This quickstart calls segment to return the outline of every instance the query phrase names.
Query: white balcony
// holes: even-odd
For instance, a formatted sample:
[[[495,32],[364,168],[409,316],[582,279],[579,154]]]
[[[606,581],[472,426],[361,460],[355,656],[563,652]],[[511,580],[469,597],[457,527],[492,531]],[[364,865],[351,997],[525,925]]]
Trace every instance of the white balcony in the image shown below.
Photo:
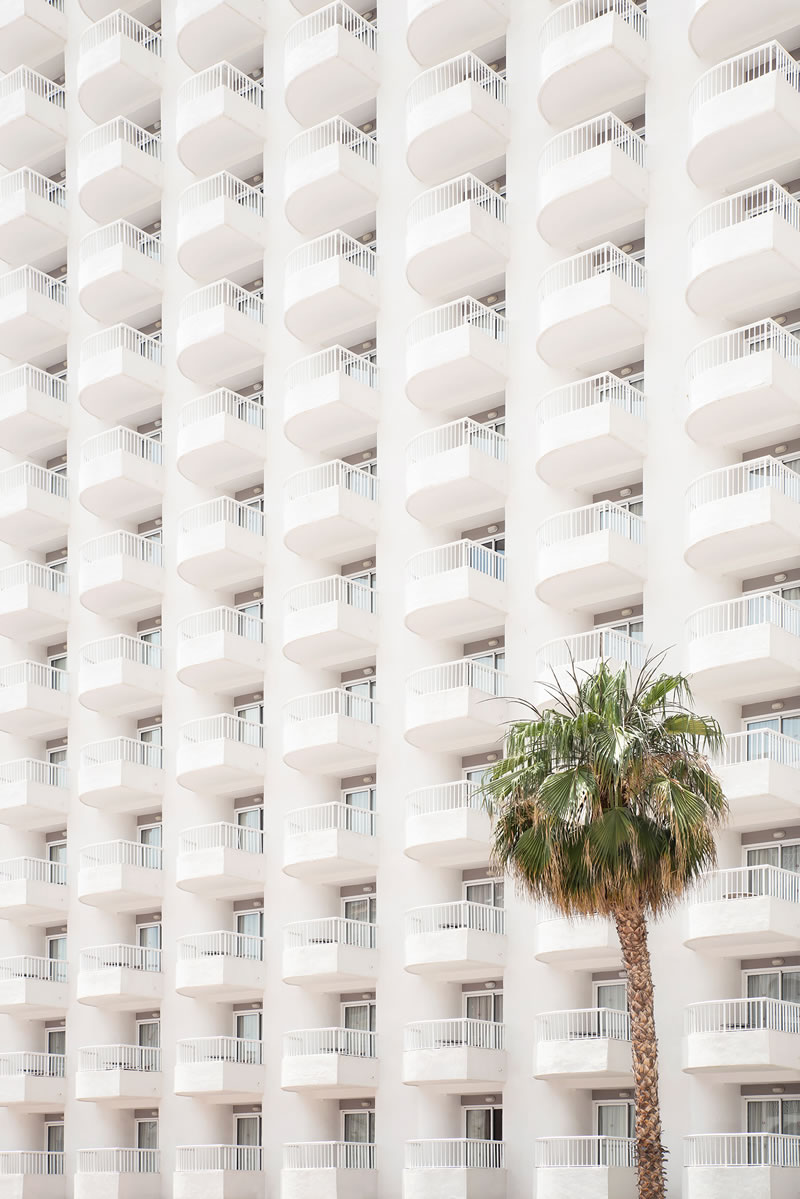
[[[177,153],[184,165],[194,174],[203,178],[263,153],[266,134],[266,120],[263,84],[226,62],[220,62],[192,76],[179,88],[177,96],[176,127]]]
[[[78,396],[81,406],[89,412],[107,422],[119,422],[159,407],[165,386],[160,335],[148,335],[125,324],[119,324],[94,334],[81,343],[78,376]]]
[[[37,956],[21,955],[0,959],[0,1013],[24,1020],[56,1019],[65,1015],[68,1004],[67,965],[66,961]]]
[[[460,1018],[440,1020],[429,1020],[405,1025],[404,1030],[402,1078],[405,1084],[423,1086],[433,1091],[449,1094],[466,1094],[482,1092],[502,1087],[506,1081],[507,1067],[503,1024],[486,1020]]]
[[[311,1194],[317,1199],[377,1199],[378,1179],[375,1163],[375,1147],[373,1143],[316,1141],[303,1143],[283,1144],[283,1168],[281,1172],[281,1199],[304,1199]]]
[[[378,642],[378,599],[376,590],[345,576],[333,575],[296,586],[287,593],[284,603],[283,652],[286,657],[299,664],[322,668],[351,666],[373,658]]]
[[[175,1199],[196,1199],[200,1193],[208,1199],[248,1199],[264,1191],[264,1182],[262,1171],[262,1150],[260,1146],[218,1145],[176,1147],[175,1168],[172,1194]]]
[[[79,900],[84,904],[118,913],[129,912],[140,912],[149,908],[160,908],[164,895],[164,889],[161,847],[127,840],[117,840],[83,847],[80,852],[77,891]]]
[[[352,1098],[375,1093],[378,1075],[375,1032],[333,1026],[333,1028],[293,1030],[283,1034],[281,1077],[281,1089],[320,1098]]]
[[[103,224],[156,205],[160,201],[162,189],[161,132],[148,131],[124,117],[118,116],[106,123],[91,130],[81,138],[78,147],[77,176],[77,195],[82,209],[97,222]]]
[[[63,1054],[54,1054],[26,1051],[0,1053],[0,1103],[12,1112],[21,1112],[42,1114],[55,1110],[61,1110],[66,1100],[65,1069],[65,1058]]]
[[[191,508],[179,515],[177,523],[177,571],[181,578],[194,585],[214,590],[229,590],[239,585],[262,583],[265,559],[265,522],[263,512],[227,496],[222,496]]]
[[[243,693],[263,685],[265,668],[264,625],[262,620],[232,608],[223,606],[190,616],[181,621],[177,628],[176,674],[180,681],[200,691],[227,694]]]
[[[374,25],[341,0],[335,0],[292,25],[286,38],[284,65],[285,103],[292,116],[303,126],[313,125],[337,114],[357,108],[376,97],[380,77],[377,50],[377,31]]]
[[[0,635],[10,639],[26,642],[51,642],[67,628],[69,609],[69,576],[39,563],[23,560],[0,570]]]
[[[506,593],[506,561],[503,554],[467,538],[415,554],[405,566],[405,624],[412,631],[426,638],[450,638],[483,631],[487,634],[502,630],[508,608]]]
[[[607,1088],[632,1086],[633,1078],[630,1017],[628,1012],[609,1008],[596,1007],[584,1009],[555,1011],[539,1014],[537,1024],[534,1074],[536,1078],[564,1084],[573,1088]]]
[[[216,1036],[177,1041],[176,1046],[176,1062],[174,1076],[174,1094],[223,1104],[260,1102],[263,1096],[265,1075],[260,1041],[225,1036]]]
[[[213,385],[221,380],[262,368],[265,349],[263,302],[260,290],[249,291],[225,278],[188,295],[179,306],[176,341],[177,363],[182,374],[193,382]]]
[[[85,707],[109,716],[140,715],[159,707],[163,692],[162,655],[161,647],[134,636],[120,634],[80,647],[77,691],[80,703]]]
[[[74,1077],[75,1099],[98,1104],[111,1108],[133,1108],[151,1105],[159,1101],[162,1094],[161,1049],[125,1044],[80,1047],[78,1053],[77,1069]]]
[[[26,66],[18,66],[0,81],[0,163],[9,171],[40,161],[64,149],[66,138],[65,88]]]
[[[460,750],[488,748],[501,743],[509,709],[505,698],[506,678],[505,673],[467,658],[422,669],[409,676],[406,688],[405,739],[416,747],[436,752],[455,752]]]
[[[407,797],[404,853],[415,860],[436,867],[472,867],[482,865],[488,860],[491,834],[491,824],[487,806],[478,787],[466,780],[426,787],[411,792]]]
[[[0,861],[0,919],[26,926],[51,925],[66,921],[68,905],[67,877],[65,864],[44,859],[29,857],[19,857]]]
[[[535,956],[537,960],[570,971],[585,971],[609,969],[621,966],[622,960],[621,951],[616,931],[611,921],[602,919],[570,919],[557,916],[539,920],[536,927]]]
[[[0,730],[16,737],[30,737],[53,736],[66,730],[69,715],[68,672],[35,661],[25,660],[0,667]]]
[[[490,278],[503,275],[509,258],[506,198],[471,174],[465,174],[420,195],[409,209],[406,237],[406,271],[409,282],[420,295],[436,299],[448,294],[460,294]]]
[[[543,273],[539,286],[539,311],[540,331],[536,344],[540,355],[550,366],[574,369],[613,369],[641,355],[647,324],[646,273],[642,263],[609,242],[557,263]]]
[[[742,829],[763,829],[765,824],[795,821],[800,813],[797,788],[800,781],[800,743],[795,739],[768,729],[728,735],[724,748],[715,757],[715,769],[730,805],[729,823],[732,827]]]
[[[790,53],[777,41],[771,41],[717,65],[700,77],[689,98],[690,136],[687,168],[692,181],[699,187],[725,189],[767,177],[790,165],[796,156],[796,145],[800,129],[800,67]]]
[[[65,1199],[66,1191],[64,1171],[64,1152],[53,1152],[29,1150],[5,1150],[0,1153],[0,1173],[4,1180],[3,1185],[8,1187],[10,1195],[19,1196],[19,1199]]]
[[[303,449],[326,453],[345,452],[374,444],[379,415],[379,373],[375,363],[338,345],[293,363],[286,374],[284,394],[284,430],[288,439]]]
[[[76,1173],[74,1177],[74,1199],[95,1199],[99,1195],[108,1196],[114,1199],[159,1199],[162,1184],[159,1149],[125,1148],[79,1149],[76,1160]]]
[[[212,1002],[225,1003],[263,999],[266,976],[264,964],[264,946],[262,938],[222,930],[185,936],[177,939],[177,957],[175,977],[175,986],[178,993]]]
[[[411,52],[421,65],[430,66],[442,61],[451,55],[471,46],[486,44],[503,33],[508,23],[508,0],[410,0],[408,7],[407,43]]]
[[[795,953],[800,945],[797,920],[800,913],[800,877],[792,871],[775,866],[761,865],[714,871],[702,876],[690,894],[685,944],[696,951],[714,956],[743,958],[748,956]]]
[[[720,1195],[730,1199],[787,1199],[795,1193],[800,1181],[800,1136],[784,1134],[753,1133],[695,1134],[684,1138],[684,1158],[687,1199],[716,1199]]]
[[[176,885],[185,891],[220,899],[245,899],[263,890],[265,879],[264,838],[262,830],[227,822],[218,822],[184,830],[180,835],[176,865]]]
[[[342,777],[373,766],[377,758],[379,746],[378,712],[375,700],[339,687],[296,698],[284,705],[283,758],[287,765],[302,772]]]
[[[499,516],[503,511],[508,490],[507,437],[467,417],[420,434],[409,444],[406,455],[406,506],[411,515],[423,523],[437,526],[454,524],[479,517]]]
[[[78,46],[77,73],[77,95],[81,108],[96,124],[133,112],[159,99],[163,81],[164,71],[161,56],[161,34],[127,13],[118,10],[91,25],[81,37]]]
[[[378,966],[378,954],[376,946],[376,926],[370,923],[338,917],[325,917],[291,924],[285,926],[282,968],[282,975],[284,983],[300,986],[309,991],[327,993],[336,993],[374,988],[377,980]]]
[[[189,187],[178,200],[177,249],[178,261],[184,271],[194,279],[204,282],[210,282],[260,260],[263,256],[266,238],[264,218],[263,189],[246,183],[226,171],[222,171]]]
[[[616,110],[644,95],[648,71],[648,24],[644,6],[640,7],[631,0],[568,0],[547,17],[541,28],[539,41],[540,67],[539,108],[546,120],[557,126],[570,125],[610,109]]]
[[[475,1139],[430,1139],[405,1142],[405,1167],[403,1173],[403,1199],[434,1199],[446,1195],[451,1199],[506,1199],[506,1176],[503,1141]]]
[[[755,8],[746,0],[694,0],[690,7],[689,36],[692,47],[700,58],[712,59],[720,55],[728,56],[794,26],[797,11],[793,0],[769,0]]]
[[[203,0],[199,4],[194,0],[181,0],[176,10],[177,44],[181,57],[195,72],[260,45],[264,40],[265,14],[259,0]]]
[[[422,182],[429,185],[437,184],[505,155],[510,135],[510,120],[507,105],[507,86],[505,78],[470,51],[435,66],[418,76],[409,87],[406,105],[407,162],[413,174]]]
[[[11,267],[66,251],[67,235],[66,190],[63,183],[57,183],[36,171],[24,167],[5,176],[0,183],[0,258]]]
[[[5,73],[11,72],[21,62],[37,65],[55,57],[63,50],[66,39],[66,19],[62,0],[11,0],[0,15],[0,69]]]
[[[302,557],[342,562],[375,545],[378,522],[378,479],[365,470],[340,460],[332,460],[290,476],[285,486],[283,521],[284,541],[288,548]]]
[[[34,759],[20,759],[13,761],[7,761],[0,766],[0,823],[20,830],[45,832],[63,829],[66,825],[69,802],[69,777],[66,767]]]
[[[193,482],[206,486],[221,487],[263,473],[266,457],[266,439],[264,431],[264,409],[262,403],[222,387],[208,395],[189,401],[178,411],[177,466],[182,475]]]
[[[761,997],[691,1003],[686,1010],[686,1032],[683,1055],[683,1068],[686,1073],[700,1075],[709,1081],[733,1083],[772,1083],[778,1080],[797,1081],[800,1077],[800,1004]]]
[[[286,874],[311,882],[337,885],[365,882],[375,877],[378,861],[378,850],[375,832],[375,813],[339,802],[298,808],[288,813],[284,821],[283,869]]]
[[[536,1193],[539,1199],[562,1199],[566,1195],[580,1195],[582,1199],[637,1199],[636,1141],[632,1139],[604,1136],[563,1136],[536,1140]]]
[[[409,326],[406,343],[406,395],[417,407],[444,415],[465,415],[478,406],[477,401],[503,391],[508,377],[506,317],[469,296],[453,302],[421,314]]]
[[[507,957],[504,908],[464,900],[417,908],[406,913],[404,967],[409,973],[418,974],[443,982],[478,981],[495,978],[503,971]]]
[[[40,466],[30,461],[26,461],[0,471],[0,541],[27,549],[47,550],[64,543],[69,522],[69,489],[66,475]]]
[[[122,530],[118,530],[87,542],[80,548],[79,557],[78,588],[82,605],[97,614],[112,618],[130,615],[148,610],[157,612],[164,589],[164,575],[161,542]]]
[[[66,380],[25,363],[0,375],[0,448],[18,456],[25,457],[64,442],[69,424]]]
[[[720,469],[698,478],[687,491],[687,522],[685,559],[695,569],[738,577],[775,571],[795,555],[800,529],[800,477],[776,458],[763,456]]]
[[[613,374],[603,372],[590,378],[571,383],[547,393],[537,406],[538,441],[537,474],[551,485],[557,485],[567,477],[575,488],[602,484],[609,486],[636,480],[641,474],[646,445],[646,400],[640,391]]]
[[[118,426],[90,438],[81,446],[78,479],[79,500],[85,509],[107,520],[125,519],[159,509],[163,492],[162,446],[160,441],[123,426]]]
[[[18,362],[36,358],[55,350],[65,344],[69,325],[68,297],[66,284],[32,266],[22,266],[5,274],[0,281],[0,354]]]
[[[112,1011],[133,1012],[143,1009],[159,1007],[163,994],[163,980],[160,950],[129,944],[112,944],[80,950],[77,980],[77,1000],[84,1004]]]
[[[773,593],[765,592],[707,606],[694,613],[687,622],[687,667],[698,693],[747,703],[792,691],[800,677],[800,612],[796,606]]]
[[[289,330],[297,339],[319,343],[334,342],[343,334],[374,322],[378,309],[377,253],[347,234],[338,230],[301,245],[289,255],[286,265],[284,297],[284,321]]]
[[[581,681],[585,675],[593,674],[602,660],[613,673],[627,667],[631,676],[636,676],[646,662],[647,650],[645,642],[612,629],[600,629],[556,639],[538,647],[536,658],[536,677],[538,682],[546,686],[561,685],[569,694],[575,690],[574,675]]]
[[[127,737],[121,737],[86,745],[81,748],[78,777],[78,793],[80,801],[90,807],[114,814],[148,813],[161,807],[165,789],[165,777],[161,746]]]
[[[536,531],[537,557],[537,575],[536,594],[543,602],[575,610],[598,610],[616,603],[632,603],[641,593],[646,576],[645,522],[637,515],[610,501],[602,501],[582,508],[573,509],[549,518]]]
[[[263,726],[227,713],[223,713],[192,721],[180,727],[177,752],[176,773],[178,783],[190,790],[227,795],[245,794],[250,790],[263,787],[266,765],[263,743]]]
[[[642,230],[648,200],[649,186],[645,140],[610,111],[561,133],[546,144],[539,159],[539,198],[537,229],[548,244],[573,250],[614,234],[625,239]]]
[[[119,321],[160,305],[162,290],[162,248],[160,234],[148,234],[123,219],[97,229],[81,240],[79,248],[78,279],[78,295],[82,308],[97,319]]]
[[[349,224],[374,212],[376,207],[378,191],[378,141],[338,115],[303,132],[288,143],[284,179],[285,213],[291,225],[304,235],[314,237]]]

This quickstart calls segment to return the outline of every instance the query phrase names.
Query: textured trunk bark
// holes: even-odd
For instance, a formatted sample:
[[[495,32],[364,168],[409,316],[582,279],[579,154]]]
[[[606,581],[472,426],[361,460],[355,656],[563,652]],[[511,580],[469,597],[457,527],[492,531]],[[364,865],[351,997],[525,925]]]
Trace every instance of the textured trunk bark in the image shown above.
[[[631,1020],[632,1050],[635,1096],[639,1199],[665,1199],[665,1172],[658,1088],[657,1043],[654,1016],[653,986],[646,923],[642,912],[637,909],[626,909],[615,912],[615,920],[627,976],[628,1000]]]

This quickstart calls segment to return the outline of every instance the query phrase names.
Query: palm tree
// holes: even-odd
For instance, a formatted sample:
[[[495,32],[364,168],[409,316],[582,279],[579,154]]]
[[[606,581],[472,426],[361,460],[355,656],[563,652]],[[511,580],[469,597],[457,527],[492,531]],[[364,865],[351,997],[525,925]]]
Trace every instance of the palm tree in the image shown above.
[[[693,713],[689,682],[683,675],[659,673],[664,656],[649,657],[635,679],[625,667],[616,673],[602,660],[592,673],[570,671],[572,694],[554,681],[545,706],[527,705],[529,718],[513,722],[507,733],[504,758],[493,765],[482,786],[493,821],[492,858],[526,896],[568,917],[603,916],[615,921],[627,975],[635,1096],[639,1199],[664,1199],[665,1165],[658,1092],[657,1044],[647,921],[672,909],[696,877],[715,864],[715,832],[727,813],[726,799],[703,753],[721,745],[723,738],[716,720]]]

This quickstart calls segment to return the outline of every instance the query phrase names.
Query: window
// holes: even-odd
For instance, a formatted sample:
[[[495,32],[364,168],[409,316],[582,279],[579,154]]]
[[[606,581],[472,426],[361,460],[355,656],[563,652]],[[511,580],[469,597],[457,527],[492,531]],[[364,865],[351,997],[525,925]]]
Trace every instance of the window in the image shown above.
[[[504,672],[506,662],[505,647],[468,655],[470,659],[476,666],[488,668],[484,671],[479,669],[474,676],[474,684],[484,690],[501,694],[502,680],[498,680],[488,671],[495,671]]]
[[[48,655],[48,665],[51,670],[50,681],[50,685],[53,690],[64,691],[67,689],[67,657],[66,653],[57,653],[59,654]]]
[[[63,1175],[63,1160],[64,1146],[64,1121],[45,1122],[45,1150],[48,1155],[47,1162],[47,1173],[53,1175]]]
[[[375,1113],[373,1109],[362,1109],[353,1111],[344,1111],[342,1115],[342,1138],[346,1143],[365,1144],[374,1144],[375,1138]]]
[[[791,1148],[781,1141],[773,1138],[774,1134],[797,1136],[800,1132],[800,1098],[765,1098],[746,1099],[746,1131],[755,1135],[748,1140],[747,1150],[749,1163],[755,1165],[761,1164],[776,1165],[791,1164]],[[785,1152],[788,1158],[782,1157]],[[771,1138],[765,1139],[764,1134]]]
[[[621,1138],[631,1138],[635,1136],[635,1108],[633,1102],[629,1101],[613,1101],[595,1103],[595,1123],[598,1136],[603,1136]]]
[[[144,1050],[155,1050],[160,1048],[160,1019],[141,1020],[137,1021],[137,1045]],[[157,1068],[153,1054],[144,1053],[139,1063],[139,1068],[145,1070]]]
[[[237,1147],[236,1163],[237,1169],[247,1171],[261,1168],[262,1116],[255,1114],[239,1115],[234,1116],[235,1126],[235,1143]]]
[[[234,1036],[239,1040],[252,1043],[241,1047],[237,1047],[237,1060],[245,1064],[250,1063],[257,1064],[260,1060],[260,1045],[262,1038],[263,1015],[261,1010],[253,1010],[251,1011],[242,1011],[234,1013]]]
[[[373,724],[375,719],[375,706],[373,702],[375,698],[377,682],[374,676],[349,681],[342,684],[342,689],[354,698],[347,705],[347,715]]]
[[[47,860],[53,863],[62,864],[66,864],[67,848],[67,843],[65,839],[58,841],[52,841],[47,843]]]
[[[505,578],[504,556],[505,552],[505,534],[499,534],[475,540],[470,542],[469,564],[472,568],[477,570],[501,581]]]
[[[744,857],[746,866],[774,866],[800,874],[800,841],[787,841],[777,842],[773,841],[763,845],[746,846]]]
[[[504,908],[504,880],[500,878],[477,881],[468,881],[464,883],[464,897],[466,901],[482,904],[498,908]]]
[[[344,600],[348,605],[372,612],[375,611],[376,600],[375,593],[377,573],[374,568],[360,571],[354,574],[343,576],[344,582]]]
[[[351,469],[344,473],[344,487],[369,499],[375,497],[375,485],[372,481],[378,474],[378,463],[377,458],[373,457],[350,465]]]
[[[376,896],[374,894],[360,896],[344,897],[342,901],[342,916],[346,919],[373,924],[376,922]]]
[[[142,958],[142,969],[150,971],[159,971],[161,967],[160,959],[161,939],[162,931],[160,921],[147,924],[141,924],[137,926],[137,943],[144,951]]]
[[[263,712],[263,703],[258,702],[243,705],[235,709],[235,715],[245,722],[244,726],[240,726],[237,734],[240,741],[245,744],[261,748],[262,740]]]
[[[470,1140],[503,1141],[503,1110],[501,1106],[477,1106],[465,1108],[465,1137]]]
[[[64,1028],[52,1028],[45,1031],[46,1054],[64,1056],[66,1045],[66,1033]]]
[[[238,956],[261,961],[262,953],[262,948],[260,940],[263,936],[264,926],[264,919],[263,910],[238,911],[235,916],[235,931],[245,939],[238,948]]]
[[[258,495],[241,502],[237,510],[237,518],[239,526],[259,536],[263,535],[264,529],[263,515],[264,511],[264,502],[263,495]]]
[[[66,764],[67,758],[67,746],[61,746],[52,748],[46,750],[46,759],[48,764],[51,768],[50,773],[50,780],[52,785],[61,786],[65,786],[67,782]]]
[[[604,1008],[627,1012],[628,1005],[627,996],[627,983],[623,980],[618,981],[601,981],[593,983],[594,1006],[598,1008]]]
[[[464,1016],[468,1019],[480,1020],[495,1023],[503,1023],[503,990],[484,990],[473,992],[467,992],[463,994],[463,1004]]]
[[[162,663],[161,655],[162,635],[162,629],[159,627],[148,630],[139,632],[138,636],[139,640],[152,648],[145,652],[146,655],[145,660],[147,664],[160,670]]]
[[[47,956],[51,963],[50,972],[51,981],[62,982],[67,982],[67,939],[66,934],[57,934],[46,937]]]
[[[375,812],[376,786],[365,786],[360,788],[346,789],[341,792],[341,800],[346,806],[369,812]]]
[[[779,714],[751,719],[744,722],[744,727],[747,734],[747,759],[753,761],[769,757],[777,750],[769,733],[780,734],[800,743],[800,712],[783,712]]]
[[[160,822],[147,825],[142,825],[137,827],[137,839],[140,844],[160,848],[162,844],[162,826]]]
[[[159,1124],[158,1119],[136,1119],[136,1145],[138,1149],[156,1151],[159,1146]],[[155,1153],[143,1153],[141,1157],[140,1168],[143,1172],[156,1172],[158,1163]]]
[[[263,619],[263,602],[259,600],[238,604],[236,610],[239,614],[237,620],[237,633],[246,639],[260,642],[262,638],[262,627],[259,622]]]
[[[761,998],[788,1001],[795,1003],[800,1003],[800,969],[775,969],[744,972],[744,990],[746,998],[755,999]]]
[[[346,1002],[341,1004],[342,1018],[342,1026],[347,1029],[368,1032],[375,1032],[376,1001],[358,1001],[356,1002]]]

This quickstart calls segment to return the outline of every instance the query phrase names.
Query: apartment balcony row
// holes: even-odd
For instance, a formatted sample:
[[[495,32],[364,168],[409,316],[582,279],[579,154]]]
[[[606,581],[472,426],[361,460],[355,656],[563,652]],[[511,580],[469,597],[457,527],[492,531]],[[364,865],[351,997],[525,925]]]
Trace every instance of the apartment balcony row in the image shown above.
[[[303,557],[343,562],[358,556],[375,544],[378,519],[378,479],[368,471],[341,460],[335,460],[298,472],[287,480],[284,491],[283,535],[285,543],[289,549]]]
[[[4,1107],[8,1107],[11,1111],[42,1114],[62,1107],[67,1098],[65,1062],[65,1055],[26,1051],[0,1053],[0,1096]]]
[[[286,594],[284,601],[283,636],[283,651],[286,657],[299,664],[330,668],[352,666],[366,662],[373,656],[378,643],[378,594],[376,589],[343,575],[333,575],[298,585]]]
[[[262,288],[255,286],[249,290],[226,279],[221,279],[188,295],[179,307],[175,346],[178,366],[182,374],[193,382],[214,386],[224,381],[262,368],[265,349],[265,338]]]
[[[379,747],[378,708],[375,700],[340,687],[292,699],[283,707],[283,758],[287,765],[303,772],[343,777],[372,767],[377,759]]]
[[[195,71],[202,70],[222,59],[233,57],[245,50],[257,47],[264,41],[265,20],[261,5],[255,0],[212,0],[199,8],[189,2],[179,4],[176,13],[177,46],[182,59]]]
[[[77,75],[77,96],[81,108],[96,124],[140,109],[160,97],[164,74],[161,52],[160,22],[156,28],[149,27],[127,12],[117,10],[94,22],[81,37],[78,44]]]
[[[543,602],[579,610],[597,610],[614,603],[624,604],[636,601],[646,577],[645,523],[640,516],[611,501],[603,501],[549,517],[536,531],[537,565],[536,593]]]
[[[62,280],[26,264],[8,272],[0,279],[0,353],[14,362],[20,363],[52,352],[65,344],[69,327],[68,293],[66,284]]]
[[[66,259],[67,235],[67,192],[64,184],[27,167],[22,167],[5,175],[0,184],[0,256],[11,268],[53,257]]]
[[[346,1099],[375,1094],[378,1078],[378,1065],[375,1032],[339,1027],[290,1031],[283,1034],[282,1045],[281,1086],[284,1090],[313,1096],[318,1099],[333,1098]]]
[[[0,378],[0,447],[10,453],[22,458],[64,443],[69,423],[66,378],[26,364],[23,364],[3,373]]]
[[[454,752],[462,750],[487,750],[501,745],[504,726],[510,715],[510,705],[506,697],[506,676],[504,672],[469,658],[454,661],[421,669],[408,676],[406,684],[405,719],[405,739],[415,747],[436,752]]]
[[[260,1102],[263,1098],[265,1074],[261,1041],[225,1036],[214,1036],[177,1041],[176,1046],[176,1062],[174,1074],[174,1090],[176,1094],[204,1100],[210,1103],[247,1103]]]
[[[176,142],[178,155],[184,165],[195,175],[204,178],[242,162],[262,155],[267,131],[263,84],[260,80],[260,71],[249,76],[226,61],[218,62],[192,76],[178,89],[176,115]]]
[[[377,50],[378,40],[376,25],[341,0],[317,8],[291,26],[286,37],[284,59],[284,92],[286,105],[293,117],[303,126],[309,126],[342,112],[347,112],[375,98],[380,78]]]
[[[637,1189],[636,1144],[635,1139],[607,1136],[563,1136],[537,1139],[535,1143],[536,1179],[536,1192],[540,1199],[559,1199],[566,1194],[581,1193],[596,1199],[635,1199]]]
[[[81,342],[78,369],[77,391],[80,405],[93,415],[109,423],[116,423],[155,412],[161,405],[165,385],[160,332],[146,333],[120,322],[93,335]]]
[[[86,235],[80,242],[78,256],[78,299],[85,311],[96,318],[116,323],[143,311],[160,309],[163,286],[162,267],[162,249],[160,233],[148,233],[125,220],[117,220]]]
[[[27,66],[15,66],[0,82],[0,163],[9,171],[39,163],[64,150],[66,141],[65,88]]]
[[[744,1083],[773,1083],[777,1080],[797,1081],[800,1076],[800,1004],[764,997],[701,1002],[689,1005],[686,1011],[683,1070],[713,1082]]]
[[[459,1138],[412,1140],[405,1143],[403,1179],[403,1199],[431,1199],[442,1194],[459,1196],[463,1199],[476,1195],[490,1199],[504,1199],[506,1191],[505,1148],[503,1141]]]
[[[64,922],[67,918],[68,898],[66,864],[32,857],[19,857],[0,861],[0,918],[22,925],[35,926],[45,926]]]
[[[289,331],[298,339],[326,344],[337,341],[342,335],[355,329],[365,328],[374,323],[378,310],[377,267],[378,258],[375,251],[349,235],[337,230],[300,245],[287,257],[284,296],[284,321]]]
[[[488,634],[502,631],[508,609],[506,594],[506,559],[502,554],[484,545],[464,539],[415,554],[407,563],[405,573],[405,624],[412,631],[426,638],[456,637],[482,631]]]
[[[264,944],[261,937],[221,930],[213,932],[194,934],[178,938],[175,986],[179,994],[212,1002],[227,1003],[262,999],[265,985]]]
[[[452,416],[466,415],[480,405],[476,402],[504,391],[508,376],[507,321],[502,313],[468,296],[420,314],[409,326],[406,339],[406,396],[420,409]]]
[[[187,582],[200,587],[228,590],[236,586],[254,586],[262,584],[265,559],[265,515],[257,508],[226,496],[204,502],[178,515],[176,553],[178,574]]]
[[[335,993],[374,989],[378,972],[377,928],[375,924],[343,917],[324,917],[285,925],[281,973],[284,982],[317,993]]]
[[[178,261],[184,271],[194,279],[207,283],[252,264],[263,257],[266,235],[263,188],[249,184],[224,170],[189,186],[179,197],[176,239]]]
[[[67,574],[42,564],[29,561],[21,561],[0,570],[0,635],[18,641],[29,643],[50,643],[67,628],[69,616],[69,578]]]
[[[78,147],[76,177],[77,197],[82,209],[97,222],[103,224],[155,206],[160,202],[162,191],[161,128],[146,129],[123,116],[115,115],[112,119],[93,128],[80,139]]]
[[[24,660],[0,667],[0,730],[14,737],[28,737],[55,736],[66,731],[69,714],[69,673],[63,670],[34,660]]]
[[[69,522],[69,487],[66,475],[59,471],[45,468],[30,461],[25,461],[0,471],[0,539],[10,545],[39,550],[53,549],[64,543]]]
[[[495,978],[503,972],[506,960],[505,915],[504,909],[485,904],[465,900],[417,908],[406,913],[405,924],[404,968],[410,973],[421,975],[439,981],[480,981]]]
[[[788,692],[796,685],[800,663],[800,627],[797,622],[798,610],[790,602],[771,592],[755,592],[737,599],[710,605],[692,614],[687,621],[687,665],[692,672],[698,691],[704,694],[745,703]]]

